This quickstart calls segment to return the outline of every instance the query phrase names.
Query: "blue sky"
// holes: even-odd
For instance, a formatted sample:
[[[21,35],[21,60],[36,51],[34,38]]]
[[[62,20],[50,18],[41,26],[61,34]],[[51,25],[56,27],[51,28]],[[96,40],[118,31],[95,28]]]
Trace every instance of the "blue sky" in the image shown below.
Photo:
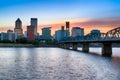
[[[23,24],[23,26],[26,26],[30,24],[30,18],[35,17],[37,17],[39,21],[39,25],[57,23],[64,21],[63,22],[67,20],[74,20],[72,21],[81,20],[99,19],[114,18],[120,18],[120,0],[0,0],[0,27],[14,27],[14,23],[15,21],[18,17],[22,20]]]

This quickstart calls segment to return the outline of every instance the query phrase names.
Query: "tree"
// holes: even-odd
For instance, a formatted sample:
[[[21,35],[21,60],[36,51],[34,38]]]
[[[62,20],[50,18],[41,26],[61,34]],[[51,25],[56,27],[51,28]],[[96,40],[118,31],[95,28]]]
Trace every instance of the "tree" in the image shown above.
[[[21,38],[16,40],[17,43],[21,43],[24,44],[28,42],[26,38]]]
[[[40,44],[39,40],[36,40],[32,41],[32,44],[35,46],[39,46],[39,42]]]

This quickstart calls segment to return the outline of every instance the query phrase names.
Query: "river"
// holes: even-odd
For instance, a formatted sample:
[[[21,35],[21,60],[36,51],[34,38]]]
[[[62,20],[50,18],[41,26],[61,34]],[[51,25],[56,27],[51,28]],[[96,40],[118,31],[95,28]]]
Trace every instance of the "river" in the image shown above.
[[[101,55],[101,48],[90,48],[90,52],[92,53],[86,53],[78,51],[75,51],[58,48],[0,48],[0,80],[120,80],[120,48],[113,48],[113,54],[111,58],[103,57]],[[79,50],[81,49],[80,47]]]

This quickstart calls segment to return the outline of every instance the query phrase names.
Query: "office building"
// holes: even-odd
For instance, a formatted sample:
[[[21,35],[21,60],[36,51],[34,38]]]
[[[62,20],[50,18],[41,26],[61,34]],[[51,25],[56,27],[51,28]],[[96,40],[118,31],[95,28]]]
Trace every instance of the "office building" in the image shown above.
[[[72,37],[80,36],[84,36],[84,29],[79,27],[73,27],[72,30]]]
[[[69,29],[70,29],[70,25],[69,21],[66,21],[66,29],[69,33],[69,34],[68,36],[65,37],[67,37],[71,36],[70,35]],[[67,35],[67,32],[66,34]]]
[[[7,40],[7,33],[2,32],[1,34],[0,32],[0,40]]]
[[[70,24],[67,20],[66,25],[66,30],[68,30],[69,32]]]
[[[7,32],[7,40],[14,41],[15,43],[16,39],[18,39],[18,35],[15,31],[15,33],[11,30],[9,29]]]
[[[51,27],[44,27],[46,28],[42,28],[42,37],[45,39],[51,39]]]
[[[38,24],[37,18],[31,18],[31,26],[34,26],[35,30],[35,36],[37,36],[37,32]]]
[[[68,30],[64,30],[64,25],[63,27],[62,25],[61,30],[59,30],[55,31],[55,39],[58,43],[59,42],[64,38],[69,36],[69,34]]]
[[[23,34],[22,23],[22,21],[18,18],[15,23],[14,33],[15,31],[18,35],[18,38],[22,38]]]
[[[9,29],[7,32],[7,36],[8,40],[13,41],[13,37],[14,37],[13,35],[13,31]]]
[[[101,34],[100,30],[91,30],[91,33],[89,34],[94,35],[94,38],[100,38],[101,36],[100,32]]]
[[[24,37],[27,38],[27,31],[24,31]]]
[[[35,35],[36,37],[35,32],[35,26],[27,26],[27,39],[30,40],[35,40]]]
[[[91,30],[91,34],[100,34],[100,30]]]

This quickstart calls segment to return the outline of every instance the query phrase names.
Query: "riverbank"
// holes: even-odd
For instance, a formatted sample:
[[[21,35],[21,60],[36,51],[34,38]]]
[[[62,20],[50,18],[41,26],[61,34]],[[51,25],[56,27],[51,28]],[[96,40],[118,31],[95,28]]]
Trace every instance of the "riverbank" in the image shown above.
[[[22,44],[10,43],[0,43],[0,47],[34,47],[34,45],[30,44]]]
[[[10,43],[0,43],[0,47],[59,47],[57,45],[53,44],[41,44],[38,46],[36,46],[32,44],[22,44]]]
[[[36,46],[32,44],[23,44],[11,43],[0,43],[0,47],[58,47],[58,45],[54,44],[41,44]],[[96,48],[103,47],[101,46],[91,46],[89,47]],[[112,47],[116,48],[120,48],[120,46],[112,45]],[[80,48],[82,48],[82,46],[77,46]],[[70,47],[72,47],[71,45]]]

